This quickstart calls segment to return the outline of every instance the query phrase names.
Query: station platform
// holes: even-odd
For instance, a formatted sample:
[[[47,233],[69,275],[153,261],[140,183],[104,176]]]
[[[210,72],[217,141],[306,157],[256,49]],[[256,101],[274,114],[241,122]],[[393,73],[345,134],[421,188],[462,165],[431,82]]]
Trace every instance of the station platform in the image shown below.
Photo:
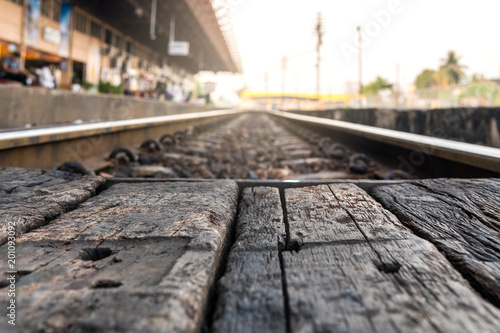
[[[69,174],[64,172],[14,168],[0,169],[0,244],[2,279],[0,301],[4,309],[15,300],[15,327],[5,315],[0,323],[0,331],[106,332],[500,332],[500,179],[446,179],[395,181],[282,182],[123,180]],[[12,281],[8,280],[13,274],[15,278],[15,296],[11,296]],[[9,226],[14,226],[17,236],[9,239]],[[15,254],[15,263],[8,261],[10,252]]]

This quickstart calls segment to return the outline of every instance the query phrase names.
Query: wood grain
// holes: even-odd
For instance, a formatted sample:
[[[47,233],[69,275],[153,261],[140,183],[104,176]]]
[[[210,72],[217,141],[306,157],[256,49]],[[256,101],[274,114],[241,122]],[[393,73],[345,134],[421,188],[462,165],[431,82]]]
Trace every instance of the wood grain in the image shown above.
[[[245,251],[231,250],[228,260],[227,269],[219,284],[217,304],[212,332],[239,332],[248,333],[253,332],[257,333],[266,332],[286,332],[286,327],[284,303],[282,289],[282,279],[279,260],[277,251],[266,250],[262,251]]]
[[[418,181],[403,185],[380,186],[372,189],[371,194],[398,217],[404,224],[413,230],[419,235],[431,241],[466,278],[470,280],[479,291],[500,307],[500,181],[493,180],[428,180]]]
[[[222,260],[223,250],[229,238],[236,213],[237,185],[233,182],[212,183],[118,184],[90,199],[75,210],[60,217],[51,224],[19,237],[17,245],[19,262],[16,268],[19,272],[17,286],[18,321],[16,327],[23,331],[43,331],[64,332],[68,331],[173,332],[198,332],[206,314],[209,295]],[[2,292],[0,298],[2,305],[6,300],[6,293]],[[0,331],[7,329],[6,322],[1,321]]]
[[[362,233],[354,223],[346,210],[341,207],[329,187],[325,185],[310,187],[298,189],[285,189],[287,215],[290,228],[290,239],[301,244],[321,243],[333,241],[364,241],[364,237]]]
[[[291,314],[292,332],[498,332],[500,312],[476,294],[461,277],[431,245],[420,242],[402,240],[371,244],[324,245],[305,249],[298,253],[284,252],[284,257]],[[390,259],[391,264],[398,263],[402,266],[394,273],[381,267],[381,255],[384,260]]]
[[[9,222],[14,223],[18,236],[46,224],[56,217],[75,208],[94,194],[97,188],[104,183],[104,178],[92,176],[83,176],[57,171],[51,171],[15,168],[0,169],[0,245],[5,243],[7,239]]]
[[[446,259],[432,244],[412,234],[390,212],[386,211],[368,195],[354,185],[332,185],[290,190],[286,190],[286,201],[290,234],[301,242],[300,252],[284,252],[283,257],[290,311],[291,328],[293,332],[497,332],[500,325],[500,311],[478,295]]]
[[[284,246],[285,238],[285,227],[279,192],[277,188],[257,187],[245,189],[239,206],[239,214],[236,226],[236,241],[232,248],[228,259],[226,271],[219,284],[218,297],[212,332],[285,332],[286,328],[282,280],[278,249]]]
[[[283,221],[283,213],[280,196],[279,192],[277,188],[263,187],[256,187],[254,188],[248,188],[244,190],[239,206],[240,213],[238,217],[236,229],[236,241],[234,246],[241,250],[265,250],[263,249],[277,250],[279,245],[284,246],[286,235],[285,225]]]
[[[395,217],[384,210],[381,205],[372,199],[360,188],[348,184],[346,185],[323,185],[298,189],[289,189],[285,190],[287,206],[288,220],[290,227],[290,237],[292,241],[296,241],[300,244],[306,244],[336,242],[342,241],[347,242],[362,242],[366,239],[404,239],[410,236],[409,230],[404,227]],[[357,223],[352,223],[354,218]]]

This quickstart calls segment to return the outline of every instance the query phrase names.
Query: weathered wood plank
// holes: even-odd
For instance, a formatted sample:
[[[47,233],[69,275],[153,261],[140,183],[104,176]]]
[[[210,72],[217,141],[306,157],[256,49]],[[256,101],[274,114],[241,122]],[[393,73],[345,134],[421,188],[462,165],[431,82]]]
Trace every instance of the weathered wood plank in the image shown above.
[[[18,235],[22,234],[46,224],[59,215],[75,208],[94,194],[96,189],[105,182],[102,177],[76,175],[58,171],[51,171],[15,168],[0,169],[0,244],[4,244],[7,239],[9,222],[14,224]]]
[[[286,326],[281,273],[278,248],[284,246],[285,238],[285,228],[279,192],[276,188],[257,187],[245,189],[239,207],[240,213],[236,224],[237,232],[237,239],[230,252],[225,273],[219,283],[218,297],[212,332],[286,332]]]
[[[240,250],[244,249],[247,250],[262,250],[266,249],[277,250],[279,243],[284,246],[286,235],[285,225],[283,221],[283,213],[280,196],[279,192],[277,188],[263,187],[256,187],[254,188],[248,188],[244,190],[239,206],[240,213],[238,217],[236,229],[236,240],[235,245]]]
[[[278,251],[241,251],[233,249],[230,253],[226,271],[219,283],[218,297],[212,332],[216,333],[233,332],[257,333],[270,332],[286,332],[285,313],[282,288],[282,281]]]
[[[328,245],[308,248],[297,253],[284,252],[284,257],[291,314],[291,323],[293,332],[498,332],[500,312],[476,294],[461,277],[432,246],[419,242],[401,240],[373,244],[358,244]],[[390,255],[403,265],[396,273],[385,273],[380,266],[380,253]]]
[[[326,185],[297,189],[289,189],[285,190],[288,218],[290,229],[290,237],[292,241],[296,241],[300,244],[329,242],[336,241],[364,241],[366,236],[370,238],[377,236],[383,239],[400,239],[408,237],[408,231],[393,216],[388,218],[387,214],[378,203],[369,199],[364,191],[347,183],[346,185],[332,186],[332,189]],[[357,223],[352,222],[353,215],[357,219]],[[391,223],[380,223],[385,220]]]
[[[210,290],[213,285],[232,226],[236,214],[237,186],[234,182],[212,183],[118,184],[90,199],[74,211],[63,215],[51,224],[19,237],[17,242],[18,254],[17,270],[23,273],[17,282],[18,328],[22,331],[107,331],[140,332],[195,332],[199,330],[204,319]],[[0,332],[11,327],[0,321]],[[0,302],[5,305],[7,293],[1,293]],[[0,269],[7,271],[2,261]]]
[[[412,234],[391,213],[386,211],[364,192],[353,185],[331,185],[330,188],[323,186],[285,191],[290,234],[302,242],[300,252],[284,252],[283,257],[290,311],[291,328],[293,332],[444,332],[497,332],[500,325],[500,311],[478,295],[432,244]],[[323,229],[319,232],[314,230],[314,226],[331,226],[332,230]],[[362,237],[353,237],[357,229]],[[308,213],[298,218],[300,211]]]
[[[394,213],[404,224],[412,229],[418,234],[432,242],[441,250],[457,269],[473,283],[481,293],[500,306],[500,182],[496,180],[424,180],[406,184],[374,187],[370,193],[381,202],[386,208]]]
[[[367,193],[359,187],[347,184],[340,184],[336,185],[328,185],[335,198],[334,202],[349,214],[351,219],[362,233],[365,239],[370,240],[375,240],[379,241],[383,240],[412,239],[414,236],[409,229],[405,228],[401,223],[394,215],[387,211],[376,201],[367,195]]]
[[[290,229],[290,239],[301,244],[309,243],[328,242],[334,239],[338,239],[346,241],[360,241],[364,240],[363,234],[359,230],[354,223],[349,223],[351,220],[347,212],[341,208],[328,186],[322,184],[322,186],[302,188],[300,189],[285,189],[286,203],[286,207]]]
[[[78,210],[66,214],[63,219],[54,222],[41,229],[30,232],[29,239],[33,241],[38,240],[53,239],[63,241],[74,241],[82,239],[99,243],[104,240],[131,238],[172,237],[192,237],[191,246],[218,248],[227,226],[227,214],[228,204],[232,207],[237,205],[237,184],[230,181],[221,181],[216,183],[205,183],[201,182],[193,183],[169,183],[117,184],[97,197],[82,204]]]

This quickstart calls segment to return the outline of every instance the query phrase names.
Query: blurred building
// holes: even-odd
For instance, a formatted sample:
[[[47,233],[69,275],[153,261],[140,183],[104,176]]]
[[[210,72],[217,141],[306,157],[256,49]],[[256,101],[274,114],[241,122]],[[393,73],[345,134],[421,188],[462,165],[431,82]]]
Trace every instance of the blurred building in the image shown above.
[[[102,81],[124,86],[132,91],[146,91],[154,89],[160,83],[186,92],[194,88],[193,75],[200,71],[217,71],[240,72],[240,66],[227,33],[222,30],[211,0],[4,0],[0,0],[0,56],[3,60],[11,51],[20,51],[26,68],[36,68],[48,62],[55,63],[60,69],[60,88],[68,88],[74,83],[95,85]]]

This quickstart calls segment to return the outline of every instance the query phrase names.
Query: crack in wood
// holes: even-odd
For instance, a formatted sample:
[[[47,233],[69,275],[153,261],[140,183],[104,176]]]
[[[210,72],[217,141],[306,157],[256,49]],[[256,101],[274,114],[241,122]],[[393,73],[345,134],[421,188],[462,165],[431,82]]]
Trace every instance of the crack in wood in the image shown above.
[[[122,282],[115,280],[97,280],[92,283],[91,286],[92,289],[102,289],[117,288],[123,285]]]
[[[296,241],[291,241],[290,232],[290,226],[288,220],[288,216],[286,204],[286,199],[284,189],[279,189],[279,193],[283,217],[283,222],[285,226],[286,237],[284,246],[278,242],[278,249],[282,284],[283,302],[285,314],[286,333],[292,333],[291,322],[291,314],[289,297],[287,284],[285,263],[283,257],[283,252],[289,252],[293,251],[298,252],[300,251],[300,244]]]
[[[246,188],[241,192],[238,208],[238,216],[236,224],[236,239],[228,255],[226,270],[219,282],[217,304],[211,332],[283,332],[287,332],[285,295],[286,291],[283,262],[280,258],[286,243],[286,234],[281,201],[278,188],[262,187]]]
[[[347,214],[351,218],[351,222],[355,224],[357,228],[363,236],[365,240],[368,245],[378,257],[380,261],[379,263],[376,263],[377,268],[380,266],[385,267],[386,263],[384,263],[384,262],[381,255],[375,249],[371,243],[370,239],[367,236],[365,232],[360,226],[356,219],[349,210],[345,207],[341,205],[340,206]],[[335,193],[335,192],[329,185],[328,188],[334,197],[339,203],[341,202]],[[386,273],[388,273],[384,270],[380,270]]]
[[[283,188],[280,188],[279,191],[281,206],[283,217],[283,222],[285,226],[286,237],[285,238],[284,250],[287,250],[289,246],[291,237],[290,234],[290,226],[288,220],[288,216],[286,204],[286,200],[284,190]]]
[[[78,259],[80,259],[86,261],[98,261],[110,256],[114,252],[109,248],[103,248],[98,247],[94,248],[85,248],[81,250],[78,254]]]
[[[497,332],[498,322],[492,317],[497,311],[474,292],[443,256],[428,242],[416,236],[393,215],[355,185],[341,184],[289,190],[286,194],[290,237],[303,242],[300,253],[281,252],[286,270],[286,284],[291,314],[292,330],[317,332],[334,331],[369,332],[427,331],[432,332],[455,331],[480,331]]]
[[[500,236],[497,225],[500,221],[500,203],[495,199],[500,197],[500,187],[496,181],[486,180],[442,180],[416,181],[403,185],[388,185],[371,188],[370,194],[388,210],[393,212],[399,219],[417,235],[433,243],[446,257],[455,268],[479,293],[493,304],[500,308],[500,254]]]
[[[49,224],[62,214],[72,211],[95,194],[97,187],[104,183],[104,178],[88,176],[78,176],[58,171],[50,171],[15,168],[0,169],[0,188],[4,191],[0,191],[0,200],[2,204],[0,208],[0,225],[5,225],[0,231],[0,246],[7,241],[7,224],[15,222],[16,233],[18,237],[23,234]]]
[[[210,293],[225,255],[223,251],[235,220],[237,192],[237,185],[233,182],[220,182],[216,184],[196,183],[117,185],[109,188],[71,212],[64,214],[48,225],[17,238],[18,257],[23,259],[19,267],[32,273],[17,280],[19,295],[16,300],[25,312],[20,325],[22,331],[42,330],[65,331],[86,327],[101,331],[175,331],[192,332],[199,331],[211,300]],[[7,326],[0,322],[0,331]]]
[[[279,259],[281,274],[282,289],[283,297],[283,304],[285,313],[286,333],[292,333],[291,320],[291,313],[289,297],[288,289],[287,285],[286,270],[285,264],[283,256],[283,250],[279,250],[278,255],[279,253]]]
[[[399,262],[386,263],[382,262],[376,265],[378,270],[384,273],[389,274],[393,274],[398,272],[402,266]]]
[[[217,272],[209,291],[204,318],[201,328],[201,333],[207,333],[212,330],[215,313],[219,297],[219,288],[220,282],[227,269],[228,259],[231,249],[236,241],[237,219],[240,213],[240,207],[239,203],[241,200],[241,194],[238,190],[238,196],[236,200],[230,199],[236,209],[235,215],[227,227],[226,235],[223,248],[219,257]]]

